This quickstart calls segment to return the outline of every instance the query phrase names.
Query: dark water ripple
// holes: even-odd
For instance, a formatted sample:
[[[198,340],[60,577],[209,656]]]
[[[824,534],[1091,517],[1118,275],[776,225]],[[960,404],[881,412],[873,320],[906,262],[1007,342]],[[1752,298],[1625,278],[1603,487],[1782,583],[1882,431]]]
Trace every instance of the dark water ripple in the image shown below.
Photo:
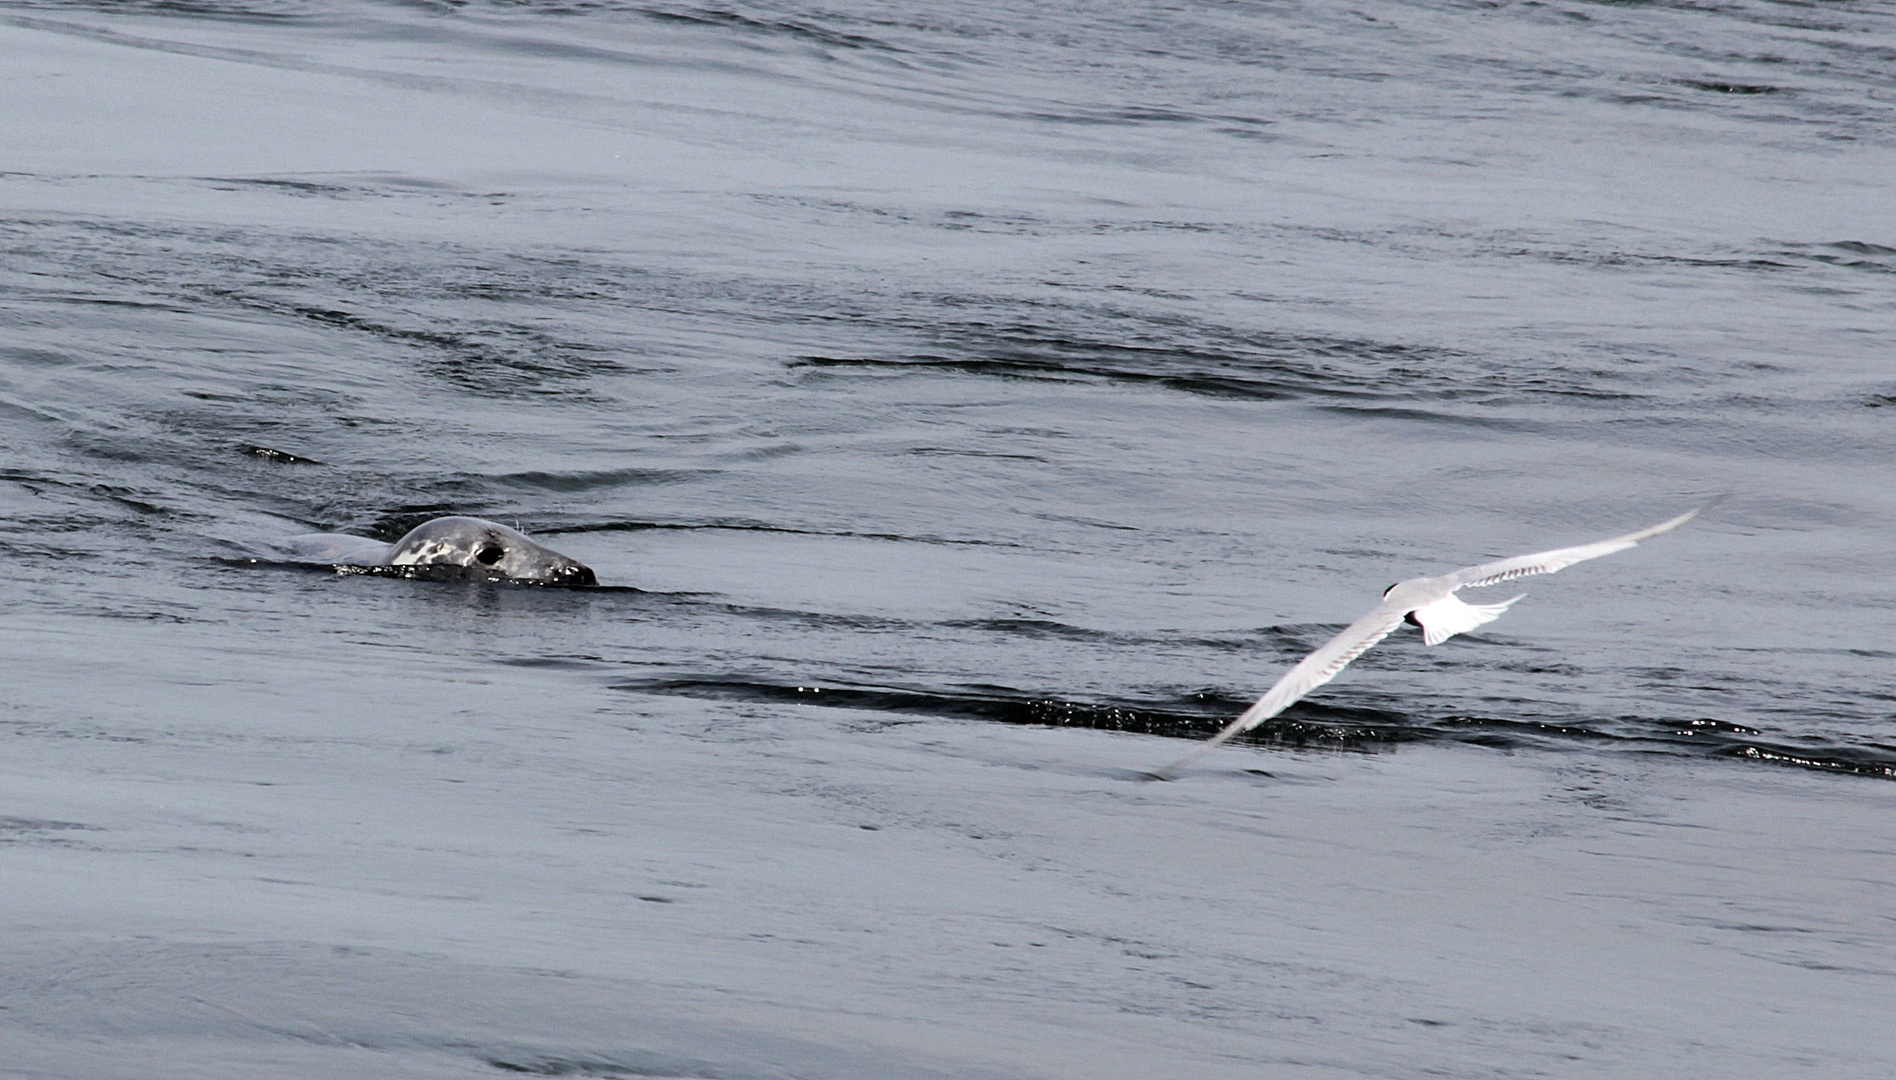
[[[1236,743],[1272,748],[1371,750],[1419,741],[1450,741],[1506,750],[1604,748],[1626,751],[1663,751],[1747,759],[1856,775],[1896,779],[1896,744],[1808,746],[1764,741],[1759,729],[1712,718],[1671,719],[1630,716],[1562,722],[1465,715],[1426,717],[1398,711],[1303,702],[1236,739]],[[1125,732],[1197,740],[1216,733],[1250,702],[1226,692],[1203,690],[1173,701],[1083,702],[1044,697],[1001,686],[957,687],[942,691],[895,687],[784,685],[711,678],[668,678],[611,683],[618,690],[712,700],[812,706],[905,716],[924,716]],[[1499,703],[1516,713],[1525,702]]]

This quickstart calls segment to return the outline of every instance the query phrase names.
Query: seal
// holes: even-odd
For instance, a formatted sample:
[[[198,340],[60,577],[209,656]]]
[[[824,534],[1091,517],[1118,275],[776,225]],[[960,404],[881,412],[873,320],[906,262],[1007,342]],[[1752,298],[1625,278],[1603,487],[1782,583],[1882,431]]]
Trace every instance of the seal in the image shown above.
[[[582,563],[539,544],[515,529],[488,520],[463,516],[435,518],[416,527],[392,544],[345,534],[313,534],[291,537],[269,544],[272,549],[298,562],[316,562],[342,566],[451,566],[468,568],[481,576],[532,583],[588,586],[598,584],[594,572]]]

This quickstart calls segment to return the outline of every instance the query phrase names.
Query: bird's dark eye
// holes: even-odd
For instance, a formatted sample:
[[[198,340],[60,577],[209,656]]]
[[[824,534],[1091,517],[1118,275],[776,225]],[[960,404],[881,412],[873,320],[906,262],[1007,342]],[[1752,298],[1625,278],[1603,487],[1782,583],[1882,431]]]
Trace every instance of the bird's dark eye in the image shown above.
[[[505,553],[503,548],[491,545],[482,548],[475,555],[477,561],[486,566],[493,566],[502,559]]]

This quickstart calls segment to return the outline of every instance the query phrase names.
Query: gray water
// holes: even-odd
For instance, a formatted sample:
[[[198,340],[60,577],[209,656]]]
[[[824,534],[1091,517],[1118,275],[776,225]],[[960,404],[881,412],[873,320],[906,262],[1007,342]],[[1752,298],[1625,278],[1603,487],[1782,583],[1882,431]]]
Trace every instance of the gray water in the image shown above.
[[[1896,983],[1888,892],[1851,890],[1896,879],[1883,778],[1896,776],[1892,546],[1896,517],[1896,11],[1872,3],[1372,3],[1068,4],[7,3],[0,11],[0,550],[5,553],[0,834],[14,919],[1,1032],[22,1075],[1114,1075],[1651,1075],[1887,1071],[1875,1031]],[[1755,875],[1697,895],[1752,910],[1785,879],[1839,883],[1787,916],[1837,952],[1780,958],[1732,1016],[1803,1008],[1782,1044],[1720,1043],[1753,1023],[1618,1036],[1582,1002],[1458,997],[1513,962],[1472,963],[1439,1040],[1363,923],[1337,930],[1349,949],[1265,976],[1218,975],[1249,917],[1213,909],[1217,819],[1305,789],[1349,811],[1391,779],[1432,815],[1434,867],[1525,806],[1602,815],[1523,832],[1581,859],[1583,834],[1698,806],[1749,806],[1791,833],[1730,840]],[[1728,491],[1731,498],[1678,534],[1544,579],[1500,622],[1435,649],[1399,634],[1303,704],[1164,789],[1131,780],[1215,729],[1396,579],[1634,530]],[[1071,933],[1124,944],[1162,924],[1204,935],[1163,978],[1114,964],[1043,970],[942,953],[1001,884],[945,852],[1004,834],[1010,874],[1059,863],[1090,896],[1141,896],[1126,924]],[[596,569],[598,590],[395,581],[255,561],[258,541],[320,530],[389,538],[449,512],[507,521]],[[898,907],[900,947],[867,960],[815,930],[858,888]],[[1555,785],[1503,810],[1436,798],[1513,769]],[[1045,1053],[1037,1024],[1126,1040],[1111,1065]],[[902,853],[826,847],[827,826],[881,835],[900,821],[919,832]],[[1199,896],[1133,884],[1131,861],[1176,857]],[[1678,961],[1675,1003],[1742,984]],[[1842,1015],[1827,1058],[1797,1041]],[[1392,872],[1381,848],[1350,863],[1380,881]],[[793,950],[745,953],[745,925]],[[1293,1019],[1332,994],[1331,1028]],[[1405,947],[1448,932],[1418,916]],[[1244,1013],[1264,985],[1292,1001]]]

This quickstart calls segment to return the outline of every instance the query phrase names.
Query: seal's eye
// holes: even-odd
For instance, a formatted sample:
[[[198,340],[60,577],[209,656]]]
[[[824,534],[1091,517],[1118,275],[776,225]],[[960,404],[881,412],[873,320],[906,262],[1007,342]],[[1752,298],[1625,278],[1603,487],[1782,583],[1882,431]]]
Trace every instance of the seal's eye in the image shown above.
[[[493,566],[501,560],[505,553],[504,549],[498,546],[490,545],[482,548],[475,555],[476,560],[484,566]]]
[[[1384,590],[1383,596],[1387,597],[1389,593],[1401,583],[1397,583],[1390,586]]]

